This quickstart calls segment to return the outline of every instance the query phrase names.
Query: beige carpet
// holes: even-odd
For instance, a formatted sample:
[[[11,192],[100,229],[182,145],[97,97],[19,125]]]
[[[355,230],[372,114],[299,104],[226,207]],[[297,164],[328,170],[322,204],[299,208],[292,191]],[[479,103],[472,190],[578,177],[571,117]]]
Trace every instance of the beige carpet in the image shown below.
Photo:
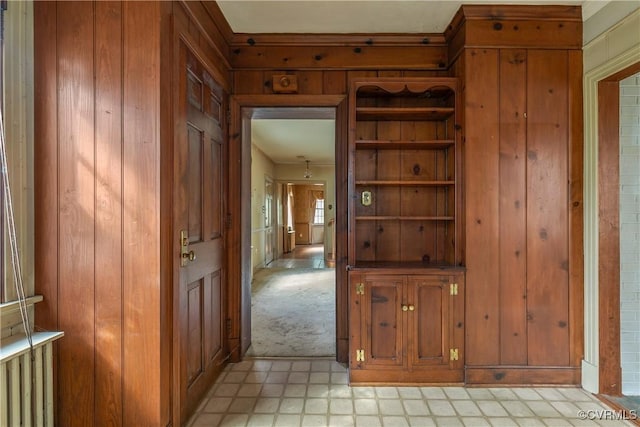
[[[254,276],[252,298],[252,344],[246,355],[257,357],[278,356],[335,356],[335,269],[292,269],[268,268],[257,271]]]

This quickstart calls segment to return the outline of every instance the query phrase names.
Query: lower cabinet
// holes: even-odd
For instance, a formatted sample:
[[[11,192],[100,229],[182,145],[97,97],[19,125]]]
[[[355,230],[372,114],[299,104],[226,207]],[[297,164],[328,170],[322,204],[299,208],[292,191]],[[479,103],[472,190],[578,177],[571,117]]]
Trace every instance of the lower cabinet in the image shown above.
[[[350,383],[456,383],[464,381],[464,272],[439,271],[435,273],[403,274],[381,273],[373,271],[350,271]]]

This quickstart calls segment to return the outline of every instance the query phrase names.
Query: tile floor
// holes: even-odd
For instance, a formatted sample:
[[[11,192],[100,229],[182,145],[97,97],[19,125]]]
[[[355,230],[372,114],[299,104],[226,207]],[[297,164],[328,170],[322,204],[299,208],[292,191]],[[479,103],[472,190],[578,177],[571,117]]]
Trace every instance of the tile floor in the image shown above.
[[[209,392],[188,424],[189,427],[214,426],[256,426],[261,427],[312,426],[365,427],[386,426],[573,426],[632,426],[628,421],[579,419],[579,411],[587,411],[594,418],[609,408],[587,392],[576,388],[475,388],[453,387],[349,387],[345,366],[329,359],[250,359],[240,363],[229,364]]]
[[[336,266],[325,261],[324,254],[324,244],[316,244],[314,245],[298,245],[292,252],[282,255],[282,257],[269,263],[265,268],[332,268]]]

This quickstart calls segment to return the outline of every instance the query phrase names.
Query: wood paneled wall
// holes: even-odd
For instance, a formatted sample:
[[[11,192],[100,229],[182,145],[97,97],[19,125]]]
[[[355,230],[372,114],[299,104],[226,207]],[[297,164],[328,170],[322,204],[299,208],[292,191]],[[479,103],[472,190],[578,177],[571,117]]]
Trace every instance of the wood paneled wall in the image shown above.
[[[57,344],[55,361],[56,425],[73,426],[104,425],[179,425],[180,412],[173,347],[172,261],[174,256],[172,233],[173,120],[171,78],[178,36],[207,61],[219,67],[218,79],[229,89],[226,52],[216,44],[221,36],[213,28],[211,13],[203,3],[153,2],[35,2],[35,189],[36,292],[45,296],[36,313],[36,327],[65,331],[65,337]]]
[[[501,20],[487,19],[485,7],[465,6],[453,22],[458,27],[449,33],[456,60],[451,70],[464,81],[464,183],[466,236],[465,240],[467,276],[466,307],[466,358],[468,383],[499,383],[506,384],[545,383],[578,384],[582,351],[582,157],[581,38],[579,9],[571,8],[541,9],[537,15],[529,9],[514,9],[513,18]],[[536,39],[533,35],[550,25],[559,29],[558,39]],[[501,17],[509,14],[494,10]]]
[[[166,425],[168,412],[161,413],[160,407],[169,407],[168,377],[170,370],[164,348],[169,337],[160,328],[165,307],[161,297],[160,252],[160,25],[149,27],[148,22],[160,22],[165,17],[160,4],[135,2],[39,2],[35,4],[36,118],[35,156],[36,204],[36,291],[46,298],[36,312],[36,327],[65,330],[65,338],[58,343],[56,361],[57,425]]]

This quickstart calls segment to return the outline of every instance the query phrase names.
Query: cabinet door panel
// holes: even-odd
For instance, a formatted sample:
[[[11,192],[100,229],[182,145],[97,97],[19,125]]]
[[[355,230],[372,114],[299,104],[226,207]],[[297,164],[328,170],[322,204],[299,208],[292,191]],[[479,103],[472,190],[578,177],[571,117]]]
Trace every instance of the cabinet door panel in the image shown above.
[[[447,365],[449,361],[449,341],[451,320],[449,286],[447,278],[425,276],[410,279],[408,304],[416,309],[408,311],[409,325],[409,335],[412,339],[409,349],[412,365]]]
[[[365,330],[363,334],[363,345],[365,352],[365,358],[364,365],[368,368],[376,366],[403,366],[403,323],[401,306],[404,284],[404,278],[400,276],[367,276],[362,297],[363,305],[362,309],[364,317]]]

